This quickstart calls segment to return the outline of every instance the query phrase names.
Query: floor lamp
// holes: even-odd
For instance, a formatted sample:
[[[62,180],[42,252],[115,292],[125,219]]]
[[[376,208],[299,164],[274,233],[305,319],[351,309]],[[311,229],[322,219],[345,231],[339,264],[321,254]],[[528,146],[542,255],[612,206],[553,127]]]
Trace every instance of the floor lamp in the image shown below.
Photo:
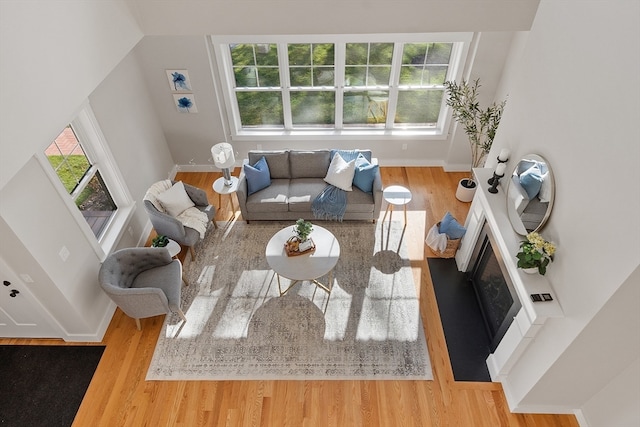
[[[230,168],[233,168],[235,164],[235,159],[234,155],[233,148],[230,143],[218,143],[211,148],[212,157],[214,162],[215,166],[221,169],[222,171],[226,186],[231,186],[232,184],[230,170]]]

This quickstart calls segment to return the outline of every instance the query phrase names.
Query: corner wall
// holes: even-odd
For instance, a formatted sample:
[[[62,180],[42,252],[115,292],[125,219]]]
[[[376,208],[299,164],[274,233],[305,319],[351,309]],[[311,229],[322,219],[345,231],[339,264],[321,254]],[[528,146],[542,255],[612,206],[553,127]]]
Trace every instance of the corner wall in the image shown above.
[[[548,224],[542,234],[559,245],[556,257],[547,274],[566,317],[548,321],[503,384],[511,408],[521,412],[576,412],[589,401],[592,408],[606,406],[596,404],[602,387],[616,378],[640,357],[637,340],[636,304],[628,303],[622,298],[640,263],[640,228],[635,226],[640,210],[636,176],[640,151],[640,131],[637,125],[640,112],[640,2],[624,0],[606,1],[542,0],[520,62],[514,66],[510,98],[493,147],[492,156],[505,146],[512,149],[510,168],[526,153],[538,153],[548,160],[556,178],[556,203]],[[617,397],[626,408],[638,404],[621,388]],[[613,412],[598,419],[617,419]],[[602,330],[603,325],[616,325],[613,329]],[[603,180],[607,169],[615,172]]]

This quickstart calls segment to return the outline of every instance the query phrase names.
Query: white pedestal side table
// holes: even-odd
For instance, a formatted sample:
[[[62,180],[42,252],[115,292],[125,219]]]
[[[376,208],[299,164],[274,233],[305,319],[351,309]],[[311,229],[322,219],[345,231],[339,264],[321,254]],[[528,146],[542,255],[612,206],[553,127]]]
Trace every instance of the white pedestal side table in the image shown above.
[[[293,226],[286,227],[275,234],[268,243],[265,251],[268,265],[277,274],[280,296],[283,295],[297,283],[301,281],[311,281],[330,295],[333,283],[333,270],[338,261],[340,253],[340,246],[335,236],[329,231],[324,228],[314,224],[312,232],[310,236],[315,244],[315,250],[305,254],[296,256],[288,256],[285,249],[285,242],[294,235]],[[280,275],[292,281],[289,287],[283,291],[280,282]],[[328,274],[328,283],[324,284],[317,280]]]
[[[221,201],[222,195],[228,195],[230,199],[233,215],[235,215],[236,210],[233,199],[233,194],[237,191],[239,183],[239,179],[233,175],[231,178],[231,185],[227,186],[223,177],[221,177],[215,180],[212,186],[214,191],[219,194],[219,203],[221,206]]]
[[[399,185],[395,185],[387,187],[383,191],[383,197],[387,203],[386,210],[382,222],[382,230],[384,230],[384,222],[386,218],[389,213],[389,223],[385,249],[388,249],[392,221],[392,217],[394,206],[403,206],[404,212],[404,226],[401,239],[404,235],[404,229],[406,229],[407,223],[407,211],[406,207],[412,198],[412,194],[409,189]],[[400,247],[400,242],[398,245],[398,251]],[[384,241],[384,237],[383,235],[382,241]]]

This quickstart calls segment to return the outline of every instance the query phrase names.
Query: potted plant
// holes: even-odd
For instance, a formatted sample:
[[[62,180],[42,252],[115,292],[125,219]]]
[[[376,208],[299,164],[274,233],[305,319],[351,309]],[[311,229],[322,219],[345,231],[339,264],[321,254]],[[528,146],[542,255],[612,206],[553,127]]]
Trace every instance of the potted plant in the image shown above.
[[[533,274],[538,273],[545,276],[547,266],[553,259],[556,249],[555,244],[545,240],[538,232],[532,232],[527,235],[525,240],[520,243],[520,250],[516,256],[518,260],[517,267],[528,273]]]
[[[464,129],[469,139],[472,160],[471,164],[473,169],[483,166],[487,154],[490,150],[507,100],[500,103],[495,102],[485,109],[481,108],[477,99],[481,81],[477,78],[472,84],[463,80],[460,85],[453,81],[446,81],[444,85],[447,93],[446,104],[452,108],[453,117]],[[460,180],[456,194],[457,199],[468,203],[472,199],[477,185],[472,176]]]
[[[297,220],[294,227],[294,231],[299,241],[299,242],[303,242],[307,240],[309,236],[313,229],[312,223],[301,218]]]
[[[165,247],[168,245],[169,241],[170,240],[166,237],[168,236],[161,235],[159,235],[152,239],[152,247]]]

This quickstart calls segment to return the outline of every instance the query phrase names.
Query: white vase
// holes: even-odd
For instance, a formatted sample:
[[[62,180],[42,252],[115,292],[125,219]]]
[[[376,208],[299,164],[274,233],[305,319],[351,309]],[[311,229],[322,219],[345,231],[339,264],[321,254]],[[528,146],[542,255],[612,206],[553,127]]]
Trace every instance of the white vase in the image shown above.
[[[459,182],[456,193],[456,197],[459,201],[466,202],[471,202],[473,199],[478,184],[468,178],[462,178]],[[468,181],[472,181],[473,183],[473,187],[467,187],[462,184]]]
[[[528,274],[538,274],[539,272],[538,268],[536,267],[532,267],[530,268],[522,268],[522,272],[523,271]]]

